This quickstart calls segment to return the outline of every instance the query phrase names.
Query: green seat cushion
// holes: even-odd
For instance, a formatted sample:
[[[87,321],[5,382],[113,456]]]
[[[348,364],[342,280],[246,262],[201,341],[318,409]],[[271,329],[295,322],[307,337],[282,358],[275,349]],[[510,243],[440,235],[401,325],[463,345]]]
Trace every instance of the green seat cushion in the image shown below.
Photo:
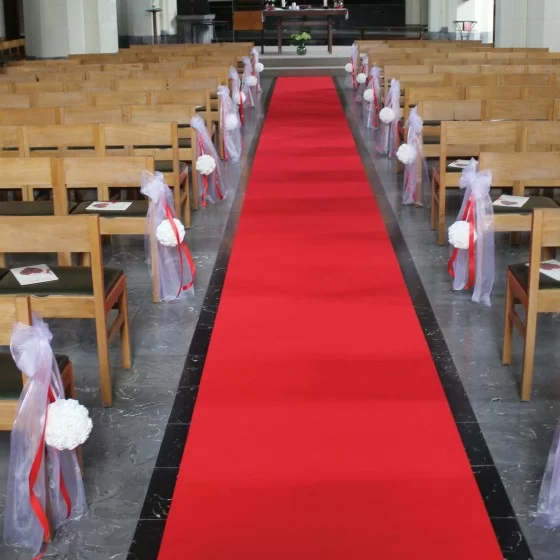
[[[54,214],[54,206],[53,201],[8,201],[4,202],[0,202],[0,215],[7,216],[46,216]],[[71,213],[78,204],[70,202],[68,206],[68,211]]]
[[[521,208],[497,206],[493,207],[495,214],[530,214],[533,209],[545,208],[546,209],[553,209],[558,208],[558,204],[553,200],[546,197],[534,196],[529,198],[525,204]]]
[[[423,139],[423,144],[426,145],[436,145],[440,144],[440,137],[438,136],[424,136]]]
[[[0,352],[0,400],[18,400],[23,386],[22,374],[13,360],[10,352]],[[60,372],[62,372],[69,362],[69,357],[61,355],[55,355]]]
[[[433,127],[442,125],[440,120],[425,120],[424,122],[423,120],[423,125],[426,126]]]
[[[187,138],[179,138],[179,148],[190,148],[191,146],[191,140]]]
[[[520,264],[510,265],[509,269],[517,281],[526,289],[528,285],[529,275],[529,268],[526,263]],[[556,281],[548,276],[540,273],[539,278],[539,289],[560,289],[560,282]]]
[[[160,172],[163,173],[172,173],[173,171],[173,161],[171,160],[166,160],[164,161],[155,161],[155,170]]]
[[[33,295],[37,296],[62,295],[93,295],[93,286],[92,281],[91,268],[87,267],[52,267],[51,270],[57,276],[58,280],[31,285],[21,286],[13,274],[10,272],[0,279],[0,295]],[[104,276],[105,292],[108,293],[115,283],[123,274],[122,270],[114,268],[104,268]]]
[[[132,201],[130,206],[124,211],[104,211],[100,209],[93,211],[85,209],[93,203],[91,201],[83,202],[77,205],[71,214],[96,214],[96,213],[105,218],[118,217],[135,217],[146,216],[149,205],[149,200],[140,200],[138,201]]]

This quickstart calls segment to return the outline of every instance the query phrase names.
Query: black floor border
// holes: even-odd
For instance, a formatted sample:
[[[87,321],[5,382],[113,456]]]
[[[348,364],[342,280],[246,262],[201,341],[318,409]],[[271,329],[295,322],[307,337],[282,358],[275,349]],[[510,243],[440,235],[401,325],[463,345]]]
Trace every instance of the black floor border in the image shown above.
[[[351,110],[342,87],[337,79],[332,78],[342,105],[367,176],[377,202],[416,312],[423,330],[450,407],[470,463],[472,471],[478,486],[505,560],[532,560],[533,557],[523,533],[473,410],[430,302],[410,253],[394,212],[382,186],[358,124]]]
[[[276,84],[276,78],[272,78],[272,82],[263,102],[262,111],[246,156],[241,163],[241,175],[240,184],[233,202],[202,307],[193,336],[158,455],[131,545],[126,560],[157,560],[182,458],[188,436],[189,427],[194,409],[215,319],[220,301],[234,238],[239,221],[250,173],[266,116]]]

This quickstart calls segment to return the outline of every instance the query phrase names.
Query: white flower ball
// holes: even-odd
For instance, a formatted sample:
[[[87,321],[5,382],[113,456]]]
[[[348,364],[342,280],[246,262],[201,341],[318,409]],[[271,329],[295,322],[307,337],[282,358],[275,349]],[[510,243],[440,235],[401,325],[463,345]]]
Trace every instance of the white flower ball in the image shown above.
[[[364,73],[360,73],[356,76],[356,80],[358,84],[365,84],[367,80],[367,75]]]
[[[197,158],[196,165],[197,171],[203,175],[210,175],[216,168],[216,163],[215,159],[211,156],[207,154],[203,154]]]
[[[176,218],[174,218],[174,223],[179,237],[179,241],[170,222],[166,219],[161,222],[156,229],[156,238],[161,245],[168,247],[175,247],[184,240],[185,234],[185,229],[182,223]]]
[[[239,91],[234,100],[235,100],[236,104],[239,105],[244,104],[246,101],[246,96],[244,92],[240,91]]]
[[[73,450],[84,443],[88,438],[91,432],[93,424],[87,409],[77,401],[73,399],[60,399],[48,405],[47,416],[45,430],[45,441],[47,445],[60,451],[69,450]]]
[[[353,67],[352,63],[347,63],[345,66],[345,70],[347,73],[351,73],[353,71]]]
[[[264,70],[264,65],[261,63],[259,62],[255,64],[255,72],[260,73]]]
[[[363,94],[363,100],[369,103],[373,103],[374,101],[374,96],[373,89],[366,89]]]
[[[449,227],[448,234],[449,243],[454,247],[458,249],[465,250],[469,249],[470,239],[470,231],[471,223],[461,220],[456,222]],[[474,241],[477,238],[476,231],[474,231]]]
[[[395,115],[394,111],[390,108],[389,107],[385,107],[380,111],[379,116],[379,117],[383,123],[388,124],[392,123],[395,119]]]
[[[239,120],[236,114],[231,113],[226,116],[225,121],[225,129],[229,131],[231,131],[236,130],[239,126]]]
[[[255,87],[257,85],[258,81],[257,77],[252,75],[247,77],[246,82],[247,86],[251,87]]]
[[[398,148],[396,155],[399,160],[405,165],[413,163],[416,159],[417,155],[417,151],[415,147],[409,144],[405,143]]]

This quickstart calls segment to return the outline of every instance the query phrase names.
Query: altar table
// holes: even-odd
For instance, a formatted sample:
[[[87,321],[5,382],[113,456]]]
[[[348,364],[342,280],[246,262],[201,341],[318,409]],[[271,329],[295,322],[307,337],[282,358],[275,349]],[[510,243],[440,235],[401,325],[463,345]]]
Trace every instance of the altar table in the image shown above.
[[[348,18],[348,9],[336,9],[332,8],[328,9],[315,8],[317,9],[294,10],[282,9],[266,10],[262,11],[263,23],[267,18],[276,21],[277,28],[278,48],[278,52],[282,54],[282,35],[285,20],[303,20],[302,27],[327,27],[328,37],[328,53],[332,54],[333,30],[333,18],[340,17]],[[264,53],[264,40],[260,51]],[[314,20],[309,21],[310,17]]]

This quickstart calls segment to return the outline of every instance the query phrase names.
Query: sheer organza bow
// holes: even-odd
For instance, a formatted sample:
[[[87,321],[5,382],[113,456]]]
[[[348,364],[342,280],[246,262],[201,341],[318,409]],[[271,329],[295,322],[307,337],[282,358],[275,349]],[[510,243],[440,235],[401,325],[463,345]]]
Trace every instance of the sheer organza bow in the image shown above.
[[[395,79],[391,79],[390,87],[385,100],[385,107],[390,109],[394,115],[393,119],[390,123],[382,122],[381,127],[381,139],[377,151],[380,153],[389,157],[395,157],[399,144],[399,125],[401,117],[400,100],[400,82]]]
[[[4,539],[7,545],[32,549],[35,555],[40,554],[43,544],[51,539],[51,528],[58,529],[63,523],[83,517],[88,512],[79,464],[75,451],[60,451],[45,445],[44,435],[49,402],[65,398],[63,384],[55,357],[50,346],[52,335],[47,325],[37,316],[33,316],[33,326],[15,324],[10,347],[13,358],[17,366],[28,378],[21,394],[11,435],[9,469],[4,516]]]
[[[422,185],[424,169],[427,176],[428,174],[423,148],[423,138],[422,134],[423,128],[423,121],[418,113],[417,106],[411,109],[406,123],[407,131],[407,144],[415,149],[416,155],[415,160],[405,165],[403,192],[403,204],[407,205],[412,204],[418,205],[422,203],[418,194],[418,184]]]
[[[379,125],[379,114],[381,102],[381,93],[380,80],[379,80],[381,72],[380,68],[374,65],[370,70],[369,79],[364,95],[363,115],[364,123],[367,128],[377,129]],[[371,91],[371,94],[366,95],[366,91]]]
[[[235,104],[231,98],[228,86],[218,86],[218,95],[220,103],[220,128],[222,135],[224,154],[226,158],[234,162],[238,162],[241,157],[242,147],[241,130],[241,126],[237,109]]]

